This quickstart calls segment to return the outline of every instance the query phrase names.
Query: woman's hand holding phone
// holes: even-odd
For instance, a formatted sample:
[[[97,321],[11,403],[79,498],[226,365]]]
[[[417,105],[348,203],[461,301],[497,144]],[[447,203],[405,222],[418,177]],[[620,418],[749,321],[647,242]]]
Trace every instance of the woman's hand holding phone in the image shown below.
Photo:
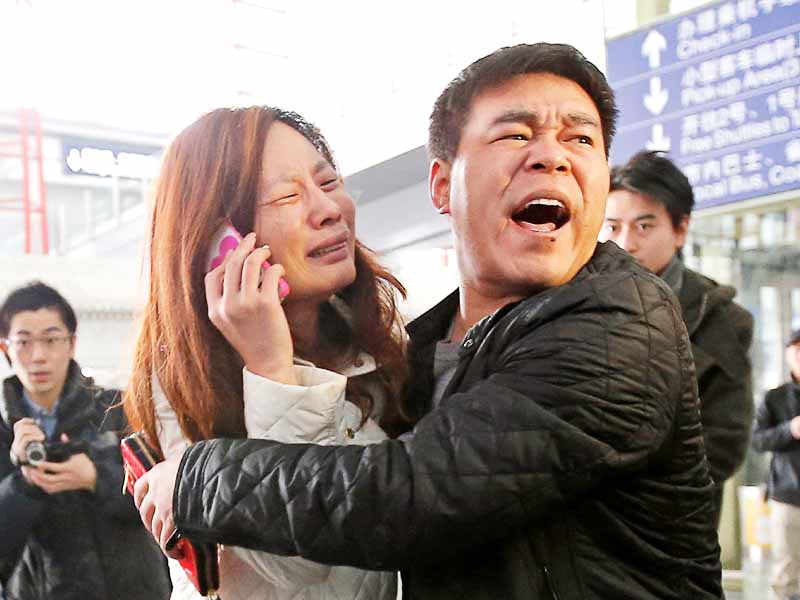
[[[263,265],[272,253],[267,246],[255,247],[256,235],[252,233],[245,237],[235,250],[229,252],[222,263],[211,270],[205,277],[205,286],[209,318],[241,356],[248,370],[256,374],[282,383],[297,384],[293,365],[293,346],[290,332],[279,294],[279,283],[284,271],[282,265],[273,265],[265,269]]]

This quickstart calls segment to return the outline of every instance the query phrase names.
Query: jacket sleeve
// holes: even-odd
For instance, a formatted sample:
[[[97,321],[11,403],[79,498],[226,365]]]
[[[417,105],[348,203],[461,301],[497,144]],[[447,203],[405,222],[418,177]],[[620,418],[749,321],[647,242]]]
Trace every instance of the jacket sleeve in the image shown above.
[[[767,392],[763,402],[757,408],[753,429],[752,444],[753,448],[758,451],[771,451],[775,452],[792,451],[800,449],[800,440],[795,439],[791,432],[789,420],[783,420],[776,415],[770,400],[774,392]]]
[[[246,429],[249,438],[276,439],[287,443],[300,442],[333,443],[337,441],[337,416],[342,417],[346,378],[335,373],[311,367],[294,366],[300,384],[293,386],[278,383],[243,369],[243,394]],[[225,585],[226,592],[235,594],[238,589],[251,590],[257,585],[255,578],[284,590],[298,589],[323,582],[330,576],[331,567],[297,557],[280,556],[229,545],[222,552],[235,554],[233,558],[223,558],[223,563],[236,570],[236,580]],[[159,443],[167,457],[181,454],[189,445],[181,433],[177,418],[155,375],[152,384],[159,433]],[[173,579],[178,576],[176,585],[186,587],[179,569],[174,569]],[[193,588],[186,588],[179,597],[195,597]],[[246,563],[250,569],[240,569],[239,561]]]
[[[751,314],[731,302],[726,310],[710,315],[710,322],[700,326],[719,330],[713,339],[718,347],[708,350],[720,354],[720,359],[710,357],[702,344],[693,346],[698,372],[698,383],[705,445],[712,477],[720,484],[733,475],[744,460],[749,445],[754,409],[752,386],[751,364],[748,355],[753,333],[753,320]],[[709,364],[708,370],[703,366]]]
[[[17,555],[35,525],[45,517],[49,496],[25,480],[20,469],[12,464],[9,455],[14,433],[0,420],[0,530],[3,534],[3,539],[0,545],[0,573],[8,561],[16,561]]]
[[[489,377],[478,379],[468,390],[448,397],[441,407],[426,415],[406,437],[366,446],[285,445],[265,440],[211,440],[193,445],[182,457],[174,497],[174,519],[179,530],[193,539],[222,542],[282,554],[297,554],[316,561],[383,570],[402,568],[413,562],[430,561],[509,536],[569,502],[578,501],[607,479],[630,476],[642,471],[672,437],[673,421],[682,395],[688,388],[692,410],[698,409],[688,381],[693,369],[685,329],[672,294],[649,279],[629,279],[634,288],[616,296],[620,304],[597,304],[585,296],[548,326],[532,327],[500,353]],[[706,470],[705,460],[687,468]]]
[[[324,445],[345,443],[348,424],[344,411],[347,378],[343,375],[317,367],[294,365],[298,385],[286,385],[254,374],[245,368],[243,372],[243,392],[245,425],[249,438],[269,439],[286,443],[306,442]]]

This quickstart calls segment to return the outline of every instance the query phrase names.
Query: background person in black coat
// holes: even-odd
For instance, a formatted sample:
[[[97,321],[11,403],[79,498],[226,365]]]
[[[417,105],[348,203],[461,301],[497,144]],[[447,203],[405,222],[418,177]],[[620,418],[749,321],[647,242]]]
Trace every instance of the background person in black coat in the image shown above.
[[[753,335],[753,318],[748,311],[733,301],[736,291],[733,287],[720,284],[684,266],[681,254],[688,230],[694,202],[693,190],[687,178],[673,162],[657,152],[643,151],[633,156],[627,163],[612,169],[610,189],[601,241],[611,240],[632,254],[640,264],[664,279],[678,297],[692,345],[698,383],[705,447],[715,488],[715,523],[719,523],[725,481],[732,476],[744,461],[750,437],[753,412],[751,365],[748,355]]]
[[[0,579],[7,600],[63,600],[156,599],[169,597],[170,588],[163,557],[141,524],[131,498],[121,494],[122,472],[118,433],[127,427],[116,390],[104,390],[82,375],[74,359],[77,321],[73,309],[55,289],[41,283],[33,283],[11,292],[0,309],[0,334],[4,351],[15,375],[4,380],[0,400]],[[32,450],[40,443],[50,444],[43,462],[30,463],[38,458]],[[77,446],[57,458],[55,446],[68,442]]]
[[[757,451],[772,451],[768,487],[770,506],[772,568],[771,579],[771,597],[779,600],[800,599],[800,329],[796,329],[789,337],[785,354],[790,370],[791,381],[767,392],[756,413],[752,444]]]

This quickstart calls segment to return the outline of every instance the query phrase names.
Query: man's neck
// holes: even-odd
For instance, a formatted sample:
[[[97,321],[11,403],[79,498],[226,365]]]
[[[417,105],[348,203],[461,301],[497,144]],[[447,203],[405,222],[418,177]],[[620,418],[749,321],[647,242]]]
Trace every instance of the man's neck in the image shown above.
[[[61,388],[42,393],[33,392],[26,389],[25,392],[28,397],[33,403],[47,411],[51,411],[58,401],[63,390],[63,385]]]
[[[525,296],[512,294],[492,296],[482,292],[462,281],[459,288],[460,300],[459,310],[455,318],[451,341],[457,343],[463,339],[469,329],[482,319],[508,304],[521,300]]]

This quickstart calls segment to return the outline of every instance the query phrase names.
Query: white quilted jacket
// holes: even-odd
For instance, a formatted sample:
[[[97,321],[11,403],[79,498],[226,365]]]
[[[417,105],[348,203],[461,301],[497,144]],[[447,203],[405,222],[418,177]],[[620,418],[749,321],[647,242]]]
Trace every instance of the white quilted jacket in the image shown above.
[[[243,370],[245,423],[248,437],[268,439],[289,443],[313,443],[322,445],[365,444],[381,442],[387,435],[370,419],[360,428],[361,411],[345,399],[346,378],[367,373],[375,369],[375,361],[368,355],[362,354],[353,366],[340,374],[318,368],[304,361],[296,361],[295,368],[300,385],[292,386],[278,383]],[[227,600],[269,599],[282,600],[394,600],[398,594],[396,573],[372,572],[347,567],[322,565],[297,557],[283,557],[236,547],[220,547],[220,598]],[[176,416],[154,376],[153,386],[161,448],[167,456],[180,455],[188,445],[179,428]],[[169,563],[173,586],[172,600],[198,600],[202,598],[191,584],[177,561],[170,559]]]

